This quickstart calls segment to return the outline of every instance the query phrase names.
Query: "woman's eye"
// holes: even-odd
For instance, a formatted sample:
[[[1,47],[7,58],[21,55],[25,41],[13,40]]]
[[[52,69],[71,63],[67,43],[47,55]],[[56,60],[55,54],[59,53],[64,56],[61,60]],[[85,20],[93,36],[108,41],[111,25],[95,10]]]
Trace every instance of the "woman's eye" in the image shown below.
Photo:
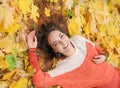
[[[57,43],[55,43],[54,46],[57,46]]]
[[[62,38],[63,38],[64,35],[63,34],[59,37]]]

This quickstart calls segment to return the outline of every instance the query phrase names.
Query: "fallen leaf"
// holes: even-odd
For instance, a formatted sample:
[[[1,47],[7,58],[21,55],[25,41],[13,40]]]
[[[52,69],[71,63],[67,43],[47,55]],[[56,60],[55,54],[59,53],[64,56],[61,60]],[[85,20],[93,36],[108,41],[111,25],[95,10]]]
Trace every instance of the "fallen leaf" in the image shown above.
[[[66,0],[65,3],[66,8],[69,10],[71,10],[72,7],[74,2],[73,0]]]
[[[39,11],[37,6],[32,3],[31,7],[31,11],[30,18],[34,20],[36,23],[38,19],[37,19],[39,16],[39,12],[37,11]]]
[[[29,13],[30,13],[31,9],[30,11],[30,6],[33,1],[31,0],[19,0],[18,3],[19,3],[19,7],[23,14],[26,15]]]
[[[4,88],[8,87],[8,82],[6,81],[0,81],[0,88]]]
[[[14,88],[27,88],[27,82],[28,82],[27,78],[20,78],[15,85]]]
[[[4,77],[3,75],[2,80],[7,80],[12,79],[10,78],[14,75],[15,71],[11,71],[11,72],[4,74]]]
[[[12,54],[8,54],[5,56],[5,60],[8,62],[9,66],[7,67],[10,71],[11,70],[15,67],[16,64],[14,58]]]
[[[1,56],[0,59],[0,67],[3,71],[5,69],[9,66],[7,62],[8,61],[5,61]]]
[[[47,17],[48,17],[52,16],[50,14],[50,9],[49,9],[45,7],[45,11],[44,12]]]

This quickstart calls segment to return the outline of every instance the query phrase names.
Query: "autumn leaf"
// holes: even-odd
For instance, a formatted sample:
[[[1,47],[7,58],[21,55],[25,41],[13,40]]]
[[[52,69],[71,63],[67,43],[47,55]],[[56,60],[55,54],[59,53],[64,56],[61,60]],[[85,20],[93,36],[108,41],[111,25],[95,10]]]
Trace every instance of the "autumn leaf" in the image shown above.
[[[16,81],[12,81],[9,86],[9,88],[14,88],[14,87],[16,83]]]
[[[49,9],[45,7],[45,11],[44,12],[47,17],[48,17],[52,16],[50,14],[50,9]]]
[[[73,18],[69,20],[68,29],[70,36],[72,36],[76,34],[78,34],[78,25],[76,21],[75,22],[75,18]]]
[[[6,2],[4,1],[0,6],[0,13],[1,11],[0,16],[0,24],[3,24],[4,28],[5,29],[9,29],[7,28],[11,27],[14,22],[14,8],[10,7],[7,0]],[[3,16],[3,14],[4,14],[4,15]]]
[[[5,69],[9,66],[6,60],[4,60],[0,55],[0,68],[4,70]]]
[[[92,16],[90,23],[90,32],[93,33],[97,33],[98,31],[96,27],[96,22],[94,14],[91,14],[91,18]]]
[[[85,34],[90,34],[90,22],[88,22],[84,28]]]
[[[30,13],[30,6],[32,2],[32,0],[19,0],[18,3],[19,3],[19,7],[23,14],[26,15],[29,13]]]
[[[4,33],[7,32],[11,35],[13,34],[18,30],[20,30],[18,29],[22,26],[20,24],[16,23],[14,24],[12,24],[12,26],[7,28],[6,30],[3,25],[2,23],[0,26],[0,32]]]
[[[13,42],[14,43],[10,37],[11,36],[7,36],[4,38],[0,39],[0,48],[3,49],[9,49],[13,46]]]
[[[5,58],[9,65],[7,68],[10,70],[12,70],[15,66],[16,64],[14,58],[12,54],[7,54],[5,57]]]
[[[58,3],[58,0],[50,0],[50,2],[54,3]]]
[[[8,86],[8,82],[6,81],[0,81],[0,88],[6,88]]]
[[[20,78],[17,82],[13,88],[27,88],[27,82],[28,82],[27,78]]]
[[[2,80],[6,80],[11,79],[12,76],[14,75],[15,71],[11,71],[11,72],[4,74],[4,77],[3,75]]]
[[[36,23],[37,21],[37,17],[39,17],[39,12],[37,11],[39,11],[37,6],[36,6],[32,3],[31,7],[31,11],[30,18],[34,20]]]
[[[72,7],[74,2],[73,0],[66,0],[65,3],[66,8],[69,10],[71,10]]]

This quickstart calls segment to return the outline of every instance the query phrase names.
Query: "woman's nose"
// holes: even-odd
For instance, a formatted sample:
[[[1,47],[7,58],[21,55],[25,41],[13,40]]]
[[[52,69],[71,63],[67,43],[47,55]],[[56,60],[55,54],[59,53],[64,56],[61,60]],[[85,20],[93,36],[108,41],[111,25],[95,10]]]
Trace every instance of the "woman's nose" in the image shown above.
[[[60,42],[63,46],[65,44],[65,40],[61,39]]]

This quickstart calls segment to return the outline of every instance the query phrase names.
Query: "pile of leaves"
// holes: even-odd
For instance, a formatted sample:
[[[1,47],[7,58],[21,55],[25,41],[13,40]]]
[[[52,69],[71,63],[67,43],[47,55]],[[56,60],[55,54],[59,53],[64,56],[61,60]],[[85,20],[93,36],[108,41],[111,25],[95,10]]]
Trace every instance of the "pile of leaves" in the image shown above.
[[[28,56],[27,51],[26,37],[29,32],[34,29],[36,29],[37,25],[42,22],[46,18],[52,18],[53,14],[52,12],[59,11],[66,19],[67,17],[67,23],[69,35],[72,36],[77,34],[81,36],[83,36],[92,41],[97,45],[100,46],[107,53],[108,57],[108,62],[119,69],[120,69],[120,16],[120,0],[0,0],[0,88],[35,88],[32,84],[31,79],[32,76],[35,71],[29,64]]]

